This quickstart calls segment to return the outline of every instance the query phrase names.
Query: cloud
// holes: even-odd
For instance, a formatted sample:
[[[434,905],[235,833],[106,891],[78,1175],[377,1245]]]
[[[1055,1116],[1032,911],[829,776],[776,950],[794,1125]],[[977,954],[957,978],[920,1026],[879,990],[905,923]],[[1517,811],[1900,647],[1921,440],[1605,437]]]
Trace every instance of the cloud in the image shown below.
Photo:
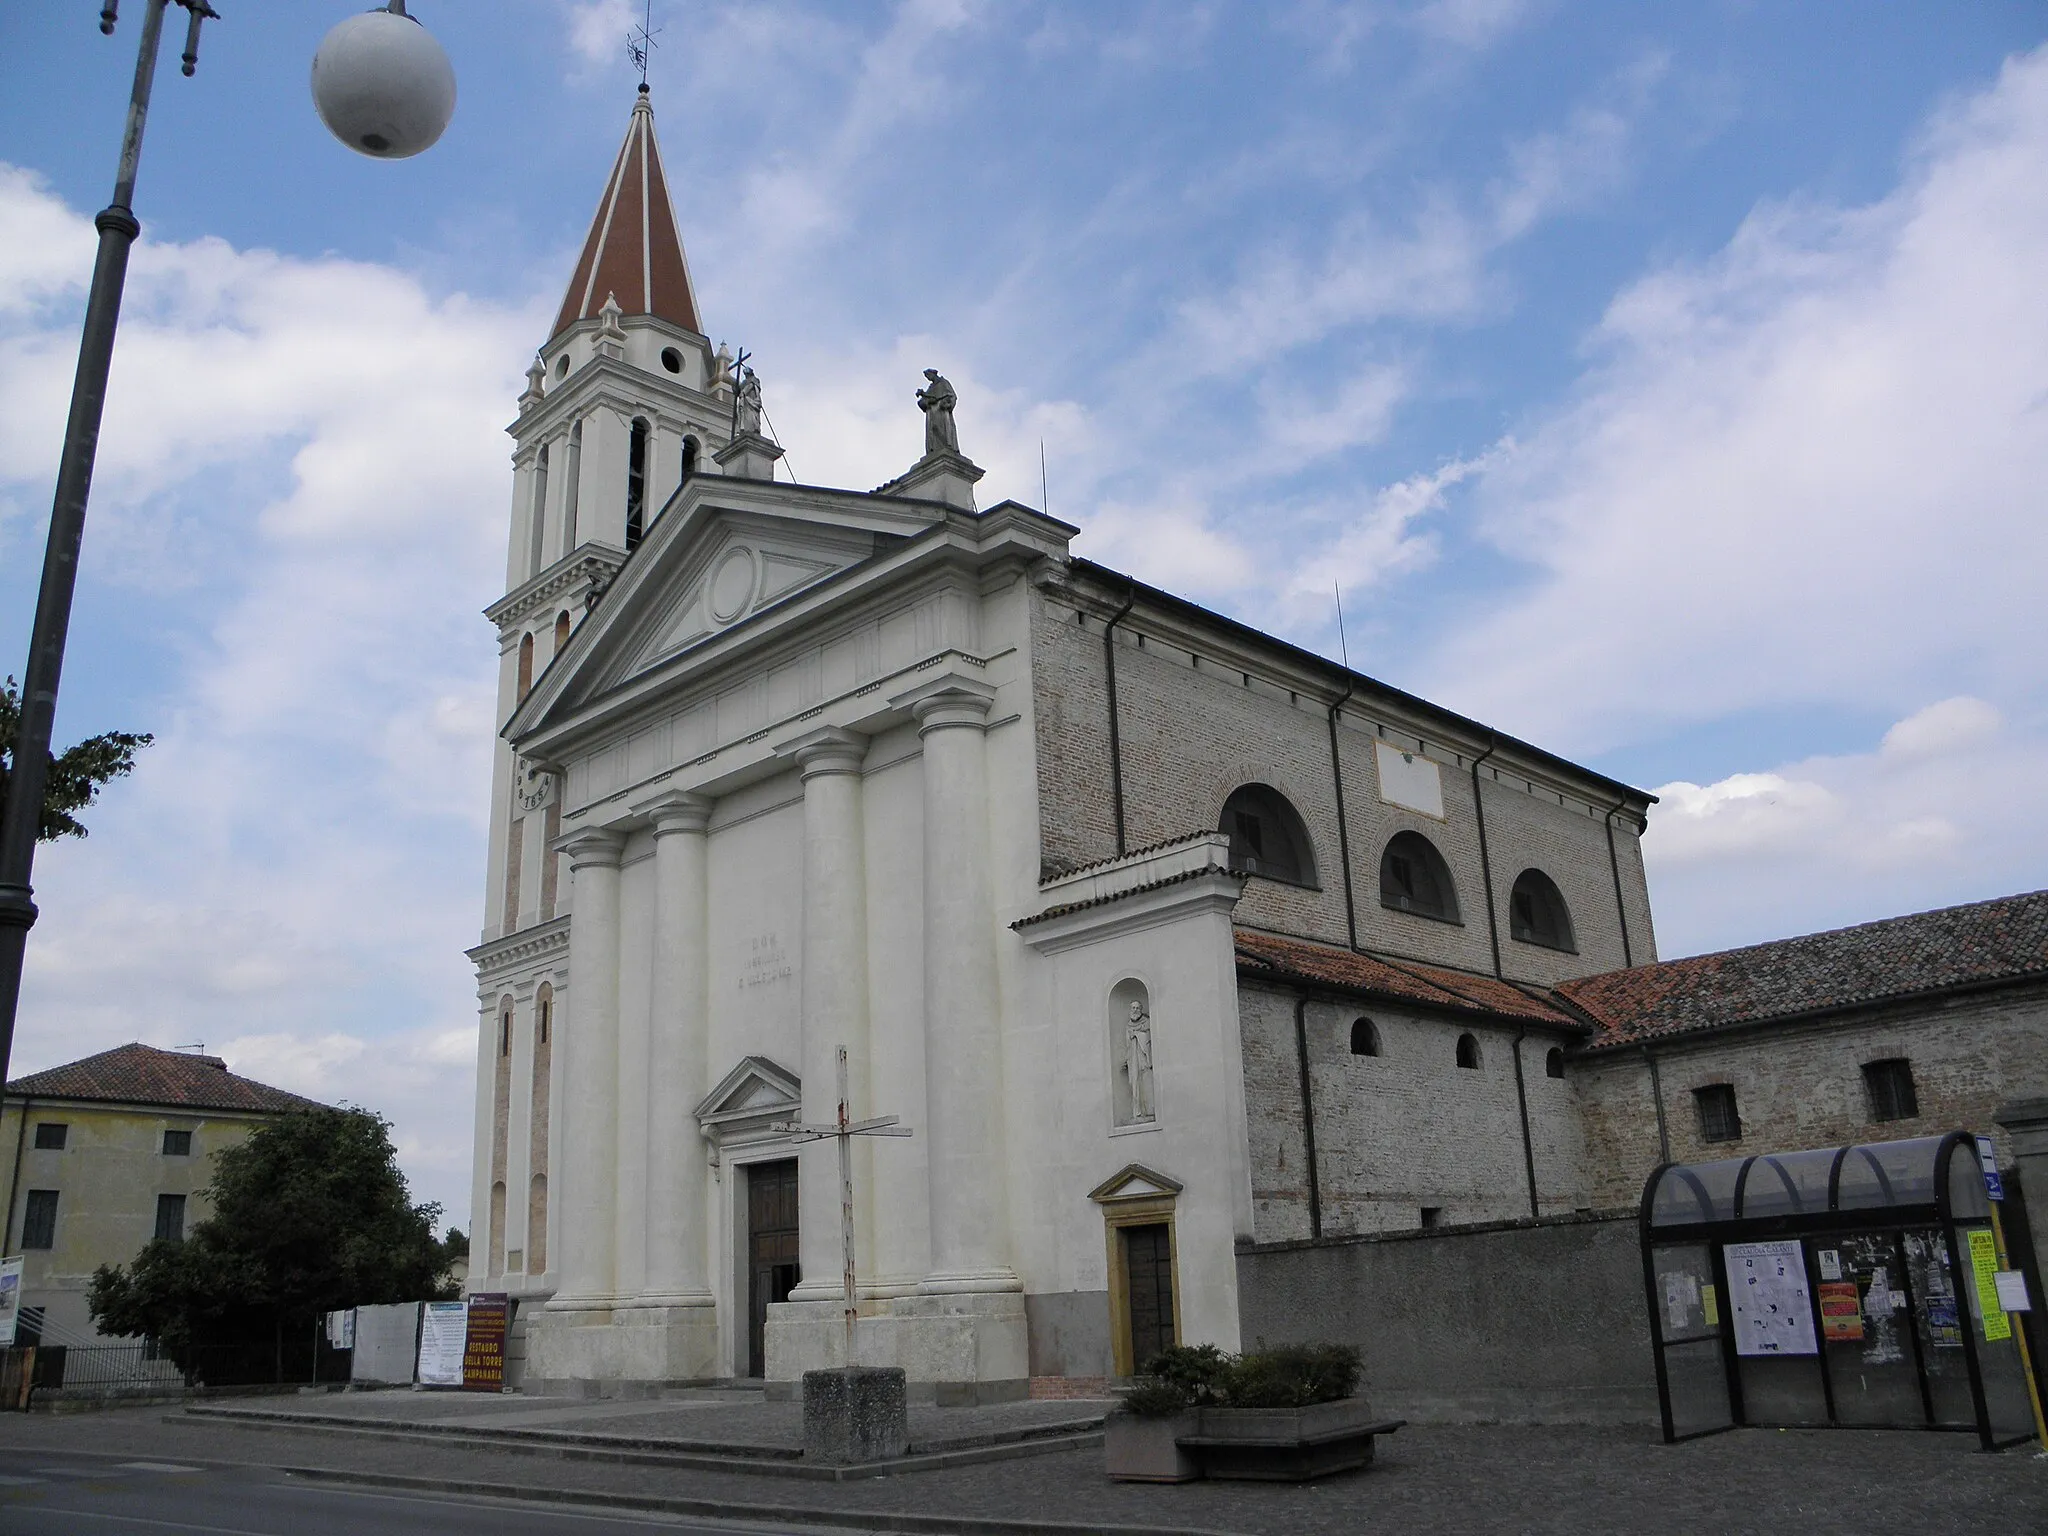
[[[118,680],[69,672],[66,699],[116,686],[122,724],[158,735],[133,774],[102,798],[86,842],[43,849],[15,1069],[29,1071],[134,1039],[167,1046],[204,1040],[252,1075],[325,1098],[348,1097],[393,1115],[416,1187],[462,1214],[468,1198],[468,1114],[470,1065],[436,1043],[475,1033],[473,978],[460,950],[476,936],[497,651],[479,610],[502,581],[507,449],[501,426],[541,315],[429,294],[401,271],[333,258],[302,260],[205,240],[137,246],[115,360],[86,545],[82,609],[134,606],[137,649]],[[39,250],[0,238],[0,293],[31,296],[0,316],[0,490],[42,500],[53,467],[88,259],[64,273]],[[0,167],[0,230],[35,230],[57,250],[90,250],[91,223],[23,173]],[[20,524],[6,528],[9,555],[31,543]]]
[[[641,25],[642,11],[627,0],[579,0],[567,7],[566,22],[568,43],[572,52],[587,65],[596,66],[623,60],[628,36]]]
[[[2037,720],[2009,730],[1997,709],[1979,698],[1957,697],[1933,703],[1893,725],[1872,750],[1740,772],[1704,785],[1683,780],[1659,786],[1644,842],[1664,955],[1688,953],[2030,889],[2048,882],[2038,851],[2048,839],[2048,806],[2033,790],[2048,771],[2048,734]]]
[[[1764,204],[1714,257],[1653,272],[1616,298],[1590,345],[1590,371],[1569,405],[1531,428],[1480,488],[1484,535],[1530,576],[1441,652],[1429,682],[1439,695],[1512,728],[1584,753],[1741,710],[1827,701],[1842,707],[1887,709],[1961,685],[1997,698],[2030,696],[2048,640],[2038,574],[2048,563],[2048,523],[2037,514],[2048,463],[2048,185],[2048,50],[2009,61],[1995,85],[1947,112],[1923,139],[1898,190],[1867,207]]]

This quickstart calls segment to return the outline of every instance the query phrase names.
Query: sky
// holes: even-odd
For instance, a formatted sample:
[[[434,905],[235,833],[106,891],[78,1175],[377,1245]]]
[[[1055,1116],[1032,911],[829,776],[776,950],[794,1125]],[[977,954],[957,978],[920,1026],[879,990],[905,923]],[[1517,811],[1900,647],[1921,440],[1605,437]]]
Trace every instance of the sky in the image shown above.
[[[2048,283],[2048,17],[2036,3],[1699,3],[1684,7],[1541,0],[1074,0],[656,0],[649,84],[707,329],[755,352],[769,418],[801,480],[866,488],[902,471],[921,451],[920,369],[948,374],[985,503],[1012,496],[1080,526],[1077,550],[1659,794],[1645,841],[1661,954],[1671,957],[2048,886]],[[504,589],[511,418],[629,115],[626,0],[413,0],[454,63],[460,100],[446,137],[414,161],[372,162],[335,144],[311,111],[306,72],[322,35],[361,0],[218,0],[192,80],[164,49],[136,201],[139,216],[58,717],[60,745],[108,728],[153,731],[157,741],[89,816],[90,838],[43,848],[14,1075],[129,1041],[207,1046],[239,1073],[388,1114],[413,1187],[467,1228],[476,1000],[465,949],[480,937],[496,636],[479,611]],[[0,670],[20,675],[95,236],[90,218],[108,197],[142,3],[109,41],[76,1],[0,8]]]

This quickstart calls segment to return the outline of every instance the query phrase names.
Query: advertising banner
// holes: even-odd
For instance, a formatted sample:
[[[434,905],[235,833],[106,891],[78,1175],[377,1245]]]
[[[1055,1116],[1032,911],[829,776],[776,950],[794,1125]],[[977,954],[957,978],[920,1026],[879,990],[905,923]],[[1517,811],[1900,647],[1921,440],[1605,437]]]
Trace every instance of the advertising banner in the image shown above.
[[[479,1293],[468,1298],[466,1341],[462,1364],[462,1385],[465,1390],[498,1392],[504,1389],[504,1352],[510,1319],[510,1297],[503,1293]]]

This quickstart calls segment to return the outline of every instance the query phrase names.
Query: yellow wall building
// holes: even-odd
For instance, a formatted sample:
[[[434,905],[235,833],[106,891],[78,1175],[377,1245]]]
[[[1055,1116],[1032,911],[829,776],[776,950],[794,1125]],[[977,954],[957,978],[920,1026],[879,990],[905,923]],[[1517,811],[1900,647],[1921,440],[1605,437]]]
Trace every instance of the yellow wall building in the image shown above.
[[[126,1264],[154,1236],[181,1239],[210,1212],[203,1196],[219,1151],[244,1139],[262,1120],[288,1111],[317,1107],[311,1100],[230,1073],[219,1057],[160,1050],[138,1042],[13,1081],[0,1102],[0,1171],[6,1193],[5,1254],[24,1254],[22,1332],[37,1328],[48,1343],[84,1344],[100,1342],[85,1301],[92,1274],[101,1264]]]

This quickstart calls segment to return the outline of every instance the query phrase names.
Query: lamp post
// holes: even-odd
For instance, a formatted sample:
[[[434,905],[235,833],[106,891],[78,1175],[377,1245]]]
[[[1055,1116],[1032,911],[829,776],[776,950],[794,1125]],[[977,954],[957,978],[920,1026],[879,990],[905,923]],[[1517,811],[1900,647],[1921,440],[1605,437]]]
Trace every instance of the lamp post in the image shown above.
[[[58,474],[0,836],[0,1083],[4,1083],[12,1045],[28,931],[37,918],[30,880],[50,760],[49,750],[85,518],[130,247],[140,231],[132,200],[165,12],[174,3],[188,13],[182,73],[194,74],[202,22],[219,16],[207,0],[148,0],[112,201],[95,219],[99,240]],[[331,128],[342,135],[321,79],[323,64],[361,97],[345,102],[358,118],[368,109],[399,106],[402,143],[369,144],[362,134],[350,147],[385,158],[419,152],[433,142],[452,114],[455,88],[444,54],[405,13],[404,0],[392,0],[386,10],[344,22],[331,33],[315,63],[315,95]],[[103,34],[113,32],[119,0],[106,0],[99,20]],[[394,44],[387,39],[387,20],[412,24]],[[364,78],[382,71],[385,88],[364,90]]]

